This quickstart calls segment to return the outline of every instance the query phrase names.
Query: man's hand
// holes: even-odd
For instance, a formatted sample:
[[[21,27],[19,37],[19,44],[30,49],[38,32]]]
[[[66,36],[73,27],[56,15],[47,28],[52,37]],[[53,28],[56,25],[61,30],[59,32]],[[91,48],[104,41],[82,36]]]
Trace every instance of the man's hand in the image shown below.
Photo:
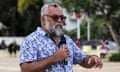
[[[93,55],[86,57],[83,63],[79,64],[82,65],[83,67],[90,68],[94,67],[97,68],[102,68],[103,64],[101,60],[98,56],[94,55]]]
[[[69,51],[67,47],[64,47],[59,49],[53,54],[53,58],[54,58],[56,62],[65,60],[68,56],[69,58]]]

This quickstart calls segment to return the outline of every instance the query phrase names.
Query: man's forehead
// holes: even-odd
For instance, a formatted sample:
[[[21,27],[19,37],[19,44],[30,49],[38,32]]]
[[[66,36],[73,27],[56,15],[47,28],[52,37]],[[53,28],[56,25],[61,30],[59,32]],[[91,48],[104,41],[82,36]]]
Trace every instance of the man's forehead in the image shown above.
[[[58,7],[49,6],[48,11],[48,13],[53,14],[58,14],[62,15],[63,14],[61,9]]]

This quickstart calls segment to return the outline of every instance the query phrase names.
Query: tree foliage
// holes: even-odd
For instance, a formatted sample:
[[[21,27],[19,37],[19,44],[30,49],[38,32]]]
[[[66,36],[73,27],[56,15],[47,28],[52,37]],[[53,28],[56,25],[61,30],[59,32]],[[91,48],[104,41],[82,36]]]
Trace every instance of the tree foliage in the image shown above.
[[[73,0],[75,1],[71,0],[66,0],[66,1],[65,3],[65,1],[62,0],[61,3],[63,6],[64,7],[68,10],[67,11],[71,12],[75,11],[73,12],[82,12],[86,14],[87,16],[88,14],[88,17],[92,18],[94,17],[93,21],[100,25],[103,24],[101,25],[106,26],[109,31],[110,32],[113,39],[117,43],[119,48],[120,48],[120,41],[119,43],[120,36],[119,31],[120,33],[119,27],[118,27],[120,22],[116,19],[119,19],[120,15],[120,0]],[[109,35],[109,33],[105,33],[108,35]],[[67,1],[68,2],[67,5],[66,4]],[[72,10],[74,11],[71,11]],[[101,20],[103,21],[100,21]]]
[[[17,8],[19,13],[25,12],[23,11],[27,9],[29,5],[34,5],[35,4],[37,0],[18,0],[18,5],[17,3],[18,8]]]
[[[40,9],[43,4],[43,0],[18,0],[18,9],[19,15],[17,20],[18,20],[19,25],[21,25],[22,23],[21,29],[20,27],[19,32],[16,32],[20,34],[20,33],[22,29],[23,34],[22,32],[21,35],[27,35],[36,29],[37,26],[40,26]]]
[[[40,26],[40,9],[43,4],[43,0],[0,0],[0,21],[8,27],[8,29],[6,30],[2,30],[0,34],[2,36],[23,36],[27,35],[33,31],[33,29],[34,31],[39,24]]]

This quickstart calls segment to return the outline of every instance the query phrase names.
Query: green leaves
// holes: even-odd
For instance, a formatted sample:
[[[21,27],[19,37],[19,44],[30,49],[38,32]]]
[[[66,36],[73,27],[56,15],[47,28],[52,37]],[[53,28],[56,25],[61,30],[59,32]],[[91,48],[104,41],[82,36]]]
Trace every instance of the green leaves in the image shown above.
[[[107,23],[106,22],[110,24],[108,25],[115,25],[113,26],[112,26],[115,31],[118,32],[119,30],[117,29],[119,29],[118,25],[120,21],[116,20],[118,21],[116,21],[117,23],[112,24],[113,22],[111,21],[114,21],[115,22],[114,18],[115,19],[119,19],[120,15],[120,0],[61,0],[61,5],[62,3],[63,7],[65,7],[69,13],[74,12],[78,13],[82,12],[88,15],[92,20],[95,24],[99,25],[99,27],[101,26],[105,26],[103,25]],[[92,30],[91,33],[93,32]]]
[[[18,0],[18,8],[17,8],[19,13],[23,13],[23,11],[27,9],[29,5],[35,4],[36,0]]]

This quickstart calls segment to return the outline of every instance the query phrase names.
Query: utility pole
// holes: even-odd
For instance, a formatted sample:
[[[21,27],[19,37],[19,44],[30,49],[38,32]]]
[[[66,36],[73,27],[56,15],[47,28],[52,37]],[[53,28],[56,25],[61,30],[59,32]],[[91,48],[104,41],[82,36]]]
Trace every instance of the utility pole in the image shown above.
[[[90,38],[90,20],[88,16],[86,16],[87,24],[87,39],[89,42]]]
[[[81,35],[80,27],[80,23],[81,23],[80,19],[82,15],[80,13],[76,13],[77,25],[77,39],[80,39],[80,33]]]

